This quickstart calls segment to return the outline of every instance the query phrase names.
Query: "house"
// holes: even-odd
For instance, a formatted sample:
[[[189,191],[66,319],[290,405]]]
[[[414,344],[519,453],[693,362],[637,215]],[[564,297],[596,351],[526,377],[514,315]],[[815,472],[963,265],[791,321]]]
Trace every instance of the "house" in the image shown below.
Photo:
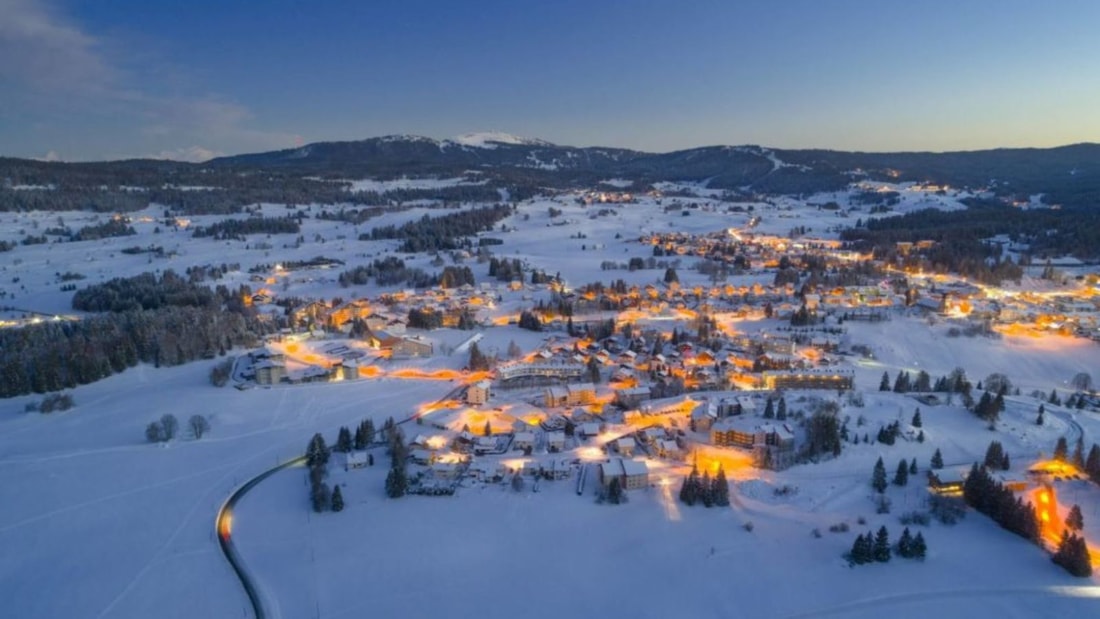
[[[533,449],[535,445],[535,435],[531,432],[516,432],[512,442],[512,448],[515,450],[520,450]]]
[[[392,358],[426,357],[433,355],[433,347],[432,343],[425,340],[418,336],[397,338],[399,339],[392,347]]]
[[[649,479],[648,467],[644,461],[619,458],[614,458],[607,462],[601,463],[599,469],[601,484],[606,487],[610,485],[611,481],[616,478],[620,480],[621,487],[626,490],[648,487]]]
[[[752,451],[755,467],[783,470],[793,464],[795,452],[795,436],[790,426],[784,423],[760,423],[754,418],[743,416],[732,416],[715,421],[711,429],[711,442],[715,445],[748,449]]]
[[[593,422],[587,422],[582,424],[581,424],[578,430],[580,434],[583,438],[589,438],[597,436],[601,431],[601,427],[599,423]]]
[[[559,452],[565,450],[565,435],[563,431],[556,431],[547,433],[547,445],[550,452]]]
[[[422,465],[428,465],[433,461],[434,455],[431,450],[420,448],[410,450],[410,457],[414,463]]]
[[[676,440],[668,439],[659,439],[656,444],[657,452],[660,457],[670,459],[674,459],[678,460],[683,458],[684,454]]]
[[[565,387],[553,386],[547,388],[544,392],[544,402],[546,407],[550,408],[564,406],[568,404],[569,390]]]
[[[345,453],[345,470],[357,469],[367,466],[368,456],[365,451],[357,451],[353,450]]]
[[[651,390],[647,387],[633,387],[615,390],[615,403],[621,407],[627,409],[636,408],[644,401],[649,399]]]
[[[615,445],[616,452],[625,457],[632,457],[637,446],[636,441],[631,437],[623,437],[616,440]]]
[[[254,363],[253,368],[255,375],[255,379],[258,384],[268,385],[280,383],[286,375],[285,363],[281,360],[277,360],[270,358]]]
[[[595,385],[590,383],[574,383],[566,386],[568,391],[568,395],[566,404],[572,406],[591,404],[595,399]]]
[[[471,385],[467,388],[466,397],[466,402],[471,405],[476,405],[485,404],[488,400],[490,396],[490,389],[491,383],[487,380],[482,380]]]
[[[962,496],[963,488],[968,472],[967,470],[961,468],[957,469],[947,469],[931,470],[927,472],[929,490],[937,494],[949,496]]]
[[[814,369],[783,371],[767,371],[763,373],[762,380],[763,387],[770,390],[789,389],[797,389],[848,390],[854,387],[854,374],[849,370],[831,369]]]

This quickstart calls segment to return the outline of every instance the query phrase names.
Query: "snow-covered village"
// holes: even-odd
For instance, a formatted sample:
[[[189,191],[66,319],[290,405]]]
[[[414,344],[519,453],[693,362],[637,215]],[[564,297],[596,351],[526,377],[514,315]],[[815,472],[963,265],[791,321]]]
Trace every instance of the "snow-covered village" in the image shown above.
[[[1100,136],[1094,115],[1098,9],[976,3],[915,12],[905,3],[552,2],[272,3],[79,3],[68,0],[0,0],[0,546],[3,617],[111,619],[433,617],[553,619],[599,617],[926,619],[1088,617],[1100,610]]]

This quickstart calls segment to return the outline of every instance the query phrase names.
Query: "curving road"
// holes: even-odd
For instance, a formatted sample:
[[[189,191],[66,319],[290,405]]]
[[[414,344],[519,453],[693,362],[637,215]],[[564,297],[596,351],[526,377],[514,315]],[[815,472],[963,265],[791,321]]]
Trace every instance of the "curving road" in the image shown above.
[[[254,584],[248,576],[242,561],[234,545],[231,537],[233,514],[233,510],[238,501],[248,492],[266,478],[284,469],[304,465],[307,457],[303,455],[284,462],[263,472],[249,480],[239,487],[227,498],[218,511],[215,522],[215,528],[220,546],[223,553],[241,582],[253,608],[256,619],[265,619],[267,616],[263,602]]]
[[[304,465],[308,458],[303,455],[284,462],[259,474],[245,482],[230,495],[218,510],[215,520],[215,531],[222,551],[244,588],[254,612],[256,619],[267,619],[268,615],[265,610],[263,601],[255,584],[250,578],[242,560],[233,543],[232,538],[233,509],[240,499],[258,484],[278,472],[290,468]],[[440,402],[456,397],[466,386],[461,384],[439,399]],[[418,417],[418,413],[414,413],[395,423],[401,425],[414,420]],[[381,446],[381,443],[376,443],[367,449]]]

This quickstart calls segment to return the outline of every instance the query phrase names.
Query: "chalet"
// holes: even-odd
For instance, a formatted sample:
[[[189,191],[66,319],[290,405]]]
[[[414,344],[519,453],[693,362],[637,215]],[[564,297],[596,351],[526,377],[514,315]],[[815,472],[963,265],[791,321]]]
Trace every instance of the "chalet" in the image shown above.
[[[557,431],[547,433],[547,446],[550,452],[559,452],[565,450],[565,432]]]
[[[676,440],[670,439],[661,439],[656,442],[657,453],[661,458],[674,459],[678,460],[683,458],[684,453]]]
[[[567,405],[569,394],[569,390],[565,387],[554,386],[547,388],[544,392],[544,403],[546,407],[550,408],[563,406]]]
[[[806,389],[845,390],[852,389],[854,385],[854,373],[849,370],[831,369],[802,369],[786,371],[765,371],[762,376],[762,386],[766,389],[772,390],[785,389]]]
[[[610,485],[612,479],[618,478],[624,490],[648,487],[649,479],[648,467],[644,461],[615,458],[607,462],[600,464],[599,470],[601,483],[605,487]]]
[[[471,385],[467,388],[466,397],[466,402],[471,405],[476,405],[485,404],[488,400],[490,396],[490,389],[491,383],[487,380],[482,380]]]
[[[512,450],[520,450],[533,449],[535,444],[535,435],[531,432],[516,432],[512,442]]]
[[[633,387],[615,390],[615,403],[624,408],[635,408],[644,401],[649,399],[651,390],[647,387]]]
[[[572,406],[589,404],[595,400],[595,385],[588,383],[576,383],[563,386],[555,386],[547,388],[544,393],[544,402],[547,407]]]
[[[940,469],[938,470],[931,470],[927,472],[929,490],[937,494],[952,496],[962,496],[963,488],[968,472],[964,469]]]
[[[636,448],[636,441],[631,437],[623,437],[615,440],[615,450],[621,455],[625,457],[632,457]]]
[[[367,466],[368,460],[368,454],[364,451],[356,451],[355,450],[346,452],[344,457],[345,463],[345,470],[357,469]]]
[[[256,383],[264,385],[276,384],[282,381],[286,375],[285,363],[280,359],[268,358],[254,363],[253,367]]]
[[[392,358],[428,357],[433,354],[433,344],[423,339],[418,336],[398,338],[397,342],[392,347]]]
[[[794,457],[795,439],[792,429],[786,423],[760,423],[757,419],[743,416],[721,418],[711,426],[711,442],[715,445],[751,449],[755,466],[780,470],[793,464]]]
[[[601,431],[601,426],[599,423],[591,422],[580,424],[578,431],[583,438],[591,438],[599,435]]]
[[[572,463],[569,459],[556,458],[545,464],[542,469],[544,473],[549,475],[552,479],[559,480],[568,478],[572,472]]]

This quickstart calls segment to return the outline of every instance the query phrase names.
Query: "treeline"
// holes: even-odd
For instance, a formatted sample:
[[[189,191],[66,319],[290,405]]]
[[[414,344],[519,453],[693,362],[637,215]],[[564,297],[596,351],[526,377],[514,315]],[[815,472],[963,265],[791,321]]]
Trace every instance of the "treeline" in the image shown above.
[[[152,273],[145,273],[127,278],[115,278],[106,282],[89,286],[77,291],[73,296],[72,305],[74,309],[91,312],[121,312],[139,310],[153,310],[172,306],[215,308],[230,297],[227,291],[221,300],[210,288],[195,284],[171,270],[167,270],[159,277]]]
[[[491,230],[497,222],[513,213],[513,207],[503,204],[497,204],[492,206],[478,208],[452,213],[438,217],[423,216],[420,220],[397,226],[392,225],[373,228],[369,234],[360,234],[360,240],[403,239],[400,250],[406,252],[452,250],[471,245],[469,241],[462,238],[475,235],[479,232]]]
[[[196,238],[212,237],[216,240],[234,239],[243,241],[246,234],[298,234],[301,229],[298,219],[288,216],[279,218],[259,217],[251,217],[244,219],[229,219],[213,223],[207,226],[196,228],[193,235]]]
[[[975,462],[964,483],[963,495],[966,502],[980,512],[990,517],[1002,527],[1026,539],[1039,542],[1039,524],[1034,507],[1030,502],[1026,503],[1009,489],[992,477],[984,467],[979,467]]]
[[[164,307],[157,310],[135,310],[89,317],[81,321],[47,322],[15,329],[0,329],[0,397],[55,391],[93,382],[122,371],[141,362],[170,366],[212,356],[232,346],[255,346],[257,325],[242,314],[224,311],[215,307]]]
[[[439,283],[439,278],[415,267],[408,267],[404,261],[396,257],[390,256],[380,260],[376,259],[370,264],[357,266],[343,272],[338,277],[338,281],[342,287],[348,287],[354,285],[368,285],[373,277],[378,286],[400,285],[404,284],[416,288],[423,288],[435,286]]]
[[[962,211],[943,211],[936,209],[926,209],[902,215],[872,220],[841,233],[841,238],[865,249],[873,249],[879,257],[896,258],[895,243],[933,240],[944,247],[924,258],[932,265],[941,264],[949,266],[951,261],[988,259],[1000,256],[999,248],[981,241],[1004,233],[1011,241],[1029,244],[1031,256],[1037,258],[1069,254],[1084,259],[1100,257],[1100,212],[1095,209],[1018,209],[996,200],[971,199],[962,200],[969,207]]]
[[[96,240],[104,238],[136,235],[136,231],[129,224],[128,220],[121,218],[113,218],[108,221],[83,227],[70,237],[72,241],[80,241]]]
[[[160,204],[181,215],[211,215],[240,213],[246,206],[263,203],[297,205],[314,204],[344,204],[365,206],[357,215],[363,221],[385,207],[414,201],[433,200],[448,202],[493,202],[501,199],[500,191],[491,185],[462,185],[429,189],[400,189],[382,192],[364,191],[349,191],[350,183],[346,182],[275,176],[266,174],[248,175],[213,174],[190,180],[195,184],[193,188],[180,188],[187,185],[170,175],[154,176],[142,179],[143,184],[133,186],[97,183],[90,185],[45,183],[22,189],[0,187],[0,211],[89,211],[105,213],[125,213],[144,209],[150,204]],[[179,186],[165,185],[166,181],[176,181]],[[529,195],[533,192],[520,192],[512,195]],[[55,177],[45,174],[42,179]]]

